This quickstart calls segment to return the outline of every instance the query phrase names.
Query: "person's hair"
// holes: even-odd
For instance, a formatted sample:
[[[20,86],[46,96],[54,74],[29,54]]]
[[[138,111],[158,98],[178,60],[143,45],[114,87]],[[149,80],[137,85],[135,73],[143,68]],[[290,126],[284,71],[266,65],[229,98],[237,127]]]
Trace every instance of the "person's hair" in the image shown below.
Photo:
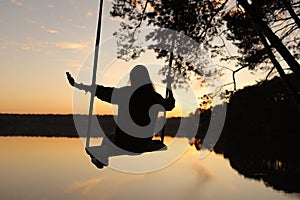
[[[130,81],[131,85],[136,87],[140,87],[145,85],[148,89],[148,87],[155,91],[155,88],[150,78],[149,72],[148,72],[147,68],[143,65],[137,65],[131,70],[130,75]]]

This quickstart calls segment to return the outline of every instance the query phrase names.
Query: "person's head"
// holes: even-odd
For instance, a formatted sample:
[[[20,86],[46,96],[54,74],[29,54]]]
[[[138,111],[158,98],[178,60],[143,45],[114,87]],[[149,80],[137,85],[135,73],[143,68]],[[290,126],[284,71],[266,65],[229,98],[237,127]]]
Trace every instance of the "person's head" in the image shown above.
[[[152,85],[152,82],[149,75],[147,68],[143,65],[137,65],[131,70],[130,75],[130,82],[132,86],[140,86],[151,83]]]
[[[146,67],[143,65],[137,65],[131,70],[130,75],[130,81],[131,85],[135,87],[139,87],[145,85],[151,85],[151,87],[154,91],[155,90],[148,71]]]

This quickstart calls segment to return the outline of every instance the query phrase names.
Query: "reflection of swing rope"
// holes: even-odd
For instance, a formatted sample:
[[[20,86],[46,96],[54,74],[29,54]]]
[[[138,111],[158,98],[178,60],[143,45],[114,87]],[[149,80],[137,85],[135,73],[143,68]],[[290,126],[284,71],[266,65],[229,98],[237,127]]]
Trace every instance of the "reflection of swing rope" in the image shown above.
[[[103,0],[100,0],[99,8],[99,12],[97,29],[97,33],[95,45],[94,63],[93,68],[92,81],[91,86],[92,88],[91,93],[89,110],[88,125],[87,133],[86,138],[86,147],[87,149],[90,145],[90,139],[91,131],[92,119],[94,100],[94,95],[96,91],[96,75],[98,59],[99,49],[100,38],[102,17],[102,14]]]

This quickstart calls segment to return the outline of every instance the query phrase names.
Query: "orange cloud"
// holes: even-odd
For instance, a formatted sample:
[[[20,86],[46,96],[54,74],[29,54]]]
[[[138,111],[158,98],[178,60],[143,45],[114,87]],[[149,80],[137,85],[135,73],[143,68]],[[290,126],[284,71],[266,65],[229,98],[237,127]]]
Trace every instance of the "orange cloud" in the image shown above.
[[[82,49],[87,47],[88,45],[87,43],[83,42],[76,43],[68,42],[64,42],[60,43],[57,43],[56,46],[60,48],[67,49]]]
[[[113,21],[124,22],[125,20],[125,19],[117,17],[111,17],[109,18]]]
[[[89,9],[86,15],[87,18],[88,16],[88,18],[93,16],[93,12],[90,8],[90,11]]]
[[[28,51],[39,52],[42,50],[32,45],[28,45],[24,44],[25,45],[21,45],[19,48],[24,51]]]
[[[49,33],[58,33],[58,31],[54,29],[50,29],[46,31]]]
[[[23,4],[24,3],[19,2],[16,0],[11,0],[11,3],[18,6],[22,6]]]
[[[32,49],[28,46],[22,45],[20,48],[21,50],[28,51]]]
[[[58,31],[54,29],[49,29],[44,26],[45,25],[41,25],[40,28],[45,31],[49,33],[58,33]]]

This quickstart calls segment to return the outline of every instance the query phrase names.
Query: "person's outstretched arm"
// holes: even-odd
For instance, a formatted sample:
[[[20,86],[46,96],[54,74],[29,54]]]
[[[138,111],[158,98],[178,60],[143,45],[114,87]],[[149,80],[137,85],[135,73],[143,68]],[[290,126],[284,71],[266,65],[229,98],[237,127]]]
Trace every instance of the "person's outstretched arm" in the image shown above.
[[[97,85],[95,92],[95,96],[103,101],[105,101],[109,103],[113,103],[111,101],[112,95],[114,88],[110,87],[106,87],[99,85]],[[85,85],[81,83],[80,84],[76,83],[74,79],[69,72],[66,72],[67,78],[71,86],[72,86],[78,89],[83,90],[87,92],[92,92],[92,87],[88,85]]]
[[[87,85],[85,85],[81,83],[80,84],[76,83],[74,79],[69,72],[66,72],[67,78],[71,86],[72,86],[80,90],[83,90],[87,92],[91,92],[92,89],[91,86]]]

